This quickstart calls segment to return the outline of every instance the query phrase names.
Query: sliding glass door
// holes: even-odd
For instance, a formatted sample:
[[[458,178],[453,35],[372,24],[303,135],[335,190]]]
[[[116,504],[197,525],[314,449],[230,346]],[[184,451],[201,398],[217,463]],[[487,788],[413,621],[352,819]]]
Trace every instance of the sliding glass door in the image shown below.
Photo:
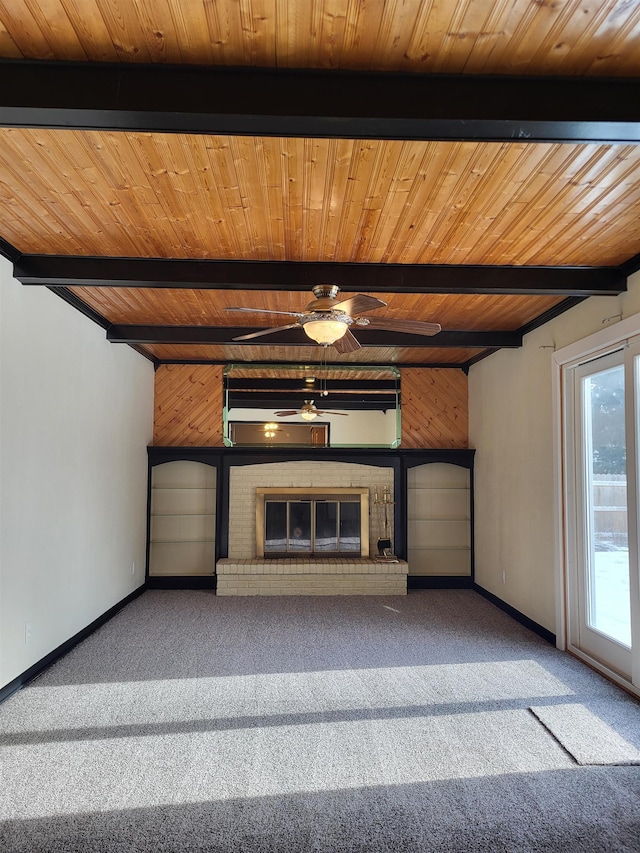
[[[573,414],[575,505],[575,556],[570,599],[570,632],[572,642],[581,650],[630,679],[632,663],[629,512],[627,423],[631,425],[630,440],[634,441],[633,418],[628,418],[626,370],[634,368],[625,364],[625,351],[621,350],[577,366],[573,376],[574,400]]]

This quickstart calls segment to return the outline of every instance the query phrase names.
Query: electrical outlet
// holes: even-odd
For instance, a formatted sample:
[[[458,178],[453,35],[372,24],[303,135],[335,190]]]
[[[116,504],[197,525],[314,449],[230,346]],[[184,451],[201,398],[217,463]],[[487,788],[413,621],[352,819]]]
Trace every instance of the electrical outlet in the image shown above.
[[[135,575],[135,571],[136,567],[135,560],[133,563],[132,561],[131,572],[132,576]]]
[[[502,583],[505,584],[506,582],[506,571],[503,570],[502,573]]]
[[[24,637],[25,644],[28,644],[30,642],[32,633],[32,622],[25,622]]]

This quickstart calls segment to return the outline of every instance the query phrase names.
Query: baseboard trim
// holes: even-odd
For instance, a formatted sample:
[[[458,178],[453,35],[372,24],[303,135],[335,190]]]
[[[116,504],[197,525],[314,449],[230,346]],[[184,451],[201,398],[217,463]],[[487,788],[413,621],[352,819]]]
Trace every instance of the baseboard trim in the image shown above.
[[[39,675],[47,668],[111,619],[119,611],[145,591],[147,585],[143,584],[112,607],[80,631],[38,661],[6,685],[0,689],[0,702],[5,700]]]
[[[407,586],[408,590],[415,589],[449,589],[472,588],[472,578],[469,576],[429,576],[407,575]]]
[[[493,604],[530,630],[535,633],[555,647],[556,643],[556,635],[510,605],[505,602],[497,596],[480,586],[474,582],[472,586],[473,589]]]
[[[147,578],[147,589],[163,589],[167,590],[174,589],[216,589],[216,575],[207,575],[205,576],[156,576]]]

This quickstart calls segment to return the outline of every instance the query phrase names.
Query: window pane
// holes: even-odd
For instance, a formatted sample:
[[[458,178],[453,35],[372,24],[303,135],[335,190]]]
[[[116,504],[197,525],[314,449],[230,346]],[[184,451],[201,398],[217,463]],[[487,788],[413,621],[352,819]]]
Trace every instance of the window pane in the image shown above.
[[[339,551],[360,552],[360,504],[355,502],[340,502],[340,542]]]
[[[265,553],[282,552],[286,551],[286,502],[267,501],[265,504],[265,540],[264,547]]]
[[[587,571],[588,624],[598,631],[627,646],[631,645],[629,562],[627,528],[624,366],[620,365],[613,368],[595,373],[584,379],[587,490],[590,523],[587,527],[587,553],[589,564]]]
[[[296,502],[289,502],[289,551],[300,552],[311,552],[311,506],[310,502]]]
[[[316,503],[316,525],[315,550],[319,552],[325,551],[336,552],[338,548],[337,525],[337,503],[330,501]]]

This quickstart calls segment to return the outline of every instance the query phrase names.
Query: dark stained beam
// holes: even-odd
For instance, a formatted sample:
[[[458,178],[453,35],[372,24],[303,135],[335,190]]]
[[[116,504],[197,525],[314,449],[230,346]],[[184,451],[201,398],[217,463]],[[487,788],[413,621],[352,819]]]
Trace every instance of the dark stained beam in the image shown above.
[[[229,408],[273,408],[284,409],[299,408],[306,399],[313,399],[319,409],[364,409],[374,411],[384,411],[396,408],[397,402],[395,394],[388,396],[351,394],[347,395],[331,395],[327,397],[311,394],[295,397],[286,392],[282,393],[275,392],[269,395],[237,394],[230,394],[228,404]]]
[[[586,296],[601,295],[618,295],[626,290],[626,276],[616,267],[473,266],[469,265],[389,264],[279,261],[255,261],[86,257],[51,255],[23,255],[14,263],[14,277],[25,285],[122,287],[284,291],[310,291],[315,284],[329,283],[338,285],[343,292],[399,292]]]
[[[627,276],[629,276],[636,272],[640,269],[640,254],[637,254],[629,259],[620,266],[621,271]]]
[[[404,74],[288,69],[136,65],[3,60],[0,64],[0,126],[10,127],[75,128],[263,136],[429,140],[640,143],[640,79],[576,77],[548,77]]]
[[[14,264],[20,257],[22,253],[10,243],[1,237],[0,238],[0,254]]]
[[[455,369],[466,372],[466,363],[462,362],[423,361],[419,362],[398,363],[393,365],[403,370],[433,368],[444,369]],[[230,359],[182,358],[164,358],[156,360],[158,366],[178,364],[183,365],[213,365],[226,366],[230,363]],[[252,366],[256,362],[233,358],[233,364],[237,366]],[[265,360],[260,362],[262,367],[274,366],[280,368],[284,365],[282,361],[273,362]],[[304,361],[305,365],[326,368],[328,363],[324,361]],[[330,367],[340,366],[338,362],[328,362]],[[359,366],[356,362],[347,362],[350,367]],[[377,366],[384,368],[386,364],[374,364],[368,366]],[[322,351],[319,351],[319,356],[323,355]],[[424,355],[430,355],[427,350]]]
[[[320,394],[320,386],[326,382],[331,388],[332,393],[343,392],[365,394],[386,393],[395,393],[396,385],[396,379],[371,380],[353,379],[340,380],[331,378],[326,379],[317,378],[314,383],[305,383],[304,378],[292,379],[254,378],[235,378],[226,376],[226,386],[230,393],[277,392],[311,393]]]
[[[234,341],[233,338],[262,330],[255,327],[159,326],[130,325],[111,325],[107,331],[107,339],[112,342],[143,345],[164,344],[182,344],[252,346],[270,346],[281,345],[295,347],[314,345],[301,329],[292,329],[245,341]],[[522,345],[522,334],[510,331],[443,331],[434,336],[425,336],[367,329],[363,327],[356,329],[355,334],[362,347],[377,347],[474,348],[497,347],[516,348]]]

